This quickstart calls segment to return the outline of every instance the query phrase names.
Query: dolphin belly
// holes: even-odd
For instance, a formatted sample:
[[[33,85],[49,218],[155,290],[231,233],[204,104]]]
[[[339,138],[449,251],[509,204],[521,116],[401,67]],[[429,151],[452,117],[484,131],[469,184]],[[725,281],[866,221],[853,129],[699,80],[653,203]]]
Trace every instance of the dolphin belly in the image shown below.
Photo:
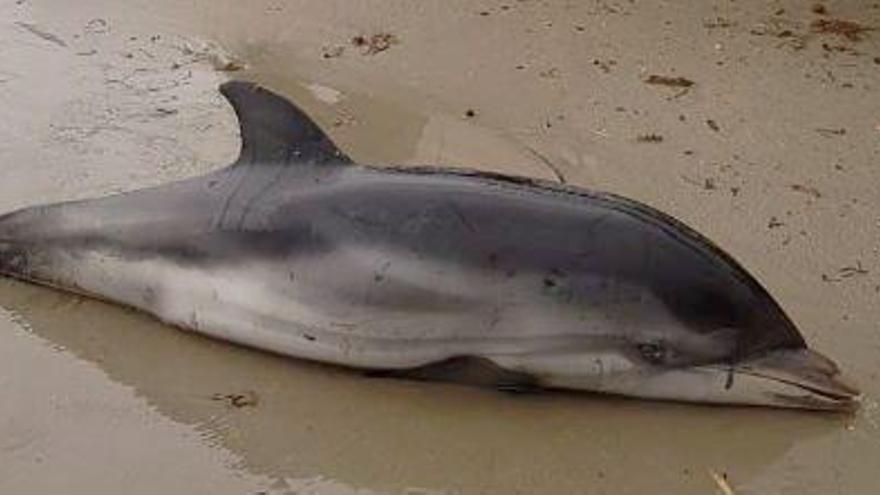
[[[361,368],[386,369],[408,369],[462,356],[494,357],[551,354],[559,349],[582,348],[613,333],[614,323],[583,310],[577,315],[534,293],[543,283],[539,276],[526,274],[500,278],[496,274],[364,248],[350,248],[317,255],[308,259],[257,260],[206,267],[156,257],[130,259],[110,252],[94,251],[54,260],[56,283],[142,310],[168,323],[203,334],[286,355]]]

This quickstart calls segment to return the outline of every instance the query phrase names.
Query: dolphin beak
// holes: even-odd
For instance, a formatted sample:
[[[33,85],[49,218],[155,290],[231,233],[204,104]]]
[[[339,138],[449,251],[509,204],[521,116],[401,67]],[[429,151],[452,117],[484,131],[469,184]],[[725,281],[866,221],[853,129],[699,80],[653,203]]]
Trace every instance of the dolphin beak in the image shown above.
[[[805,348],[779,350],[738,363],[731,369],[735,376],[748,382],[757,380],[764,395],[775,406],[841,411],[853,411],[858,408],[861,397],[860,391],[843,377],[837,365],[830,359],[817,352]]]
[[[707,364],[630,374],[624,372],[617,377],[610,375],[602,377],[600,384],[567,382],[563,386],[657,399],[722,404],[735,404],[845,412],[853,412],[858,408],[861,397],[859,390],[845,380],[835,362],[816,352],[805,348],[795,349],[779,349],[730,364]]]

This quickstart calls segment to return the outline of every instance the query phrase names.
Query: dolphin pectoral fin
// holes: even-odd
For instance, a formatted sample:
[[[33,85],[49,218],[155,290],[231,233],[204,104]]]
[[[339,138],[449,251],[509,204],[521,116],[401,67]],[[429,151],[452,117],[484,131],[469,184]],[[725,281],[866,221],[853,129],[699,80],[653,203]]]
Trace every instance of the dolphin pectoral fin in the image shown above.
[[[220,85],[220,91],[232,106],[239,120],[242,145],[240,155],[234,166],[261,164],[276,165],[280,163],[314,165],[332,164],[337,165],[353,163],[306,114],[286,99],[254,83],[241,81],[230,81]]]
[[[495,388],[500,392],[501,392],[513,395],[530,394],[538,393],[544,390],[535,378],[529,375],[525,375],[525,379],[516,379],[512,381],[508,381],[507,379],[499,381],[495,384]]]
[[[541,388],[536,378],[526,373],[508,370],[485,358],[473,356],[459,356],[413,368],[385,370],[371,370],[365,373],[368,377],[398,378],[425,381],[437,381],[482,386],[496,389],[504,392],[517,393],[535,392]]]

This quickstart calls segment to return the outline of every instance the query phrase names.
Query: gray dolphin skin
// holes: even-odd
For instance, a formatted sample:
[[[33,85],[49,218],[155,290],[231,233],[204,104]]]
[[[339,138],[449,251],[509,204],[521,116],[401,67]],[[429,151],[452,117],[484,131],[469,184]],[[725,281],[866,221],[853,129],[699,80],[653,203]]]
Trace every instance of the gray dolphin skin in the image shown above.
[[[460,169],[372,167],[353,164],[308,117],[288,101],[250,82],[227,82],[220,87],[241,121],[242,150],[235,164],[205,176],[103,198],[27,208],[0,217],[0,274],[114,301],[150,313],[168,323],[219,338],[299,358],[370,370],[374,374],[475,383],[512,391],[562,388],[658,399],[851,411],[858,403],[859,392],[843,380],[834,362],[809,348],[793,323],[762,286],[720,248],[678,221],[647,206],[622,197],[536,180]]]

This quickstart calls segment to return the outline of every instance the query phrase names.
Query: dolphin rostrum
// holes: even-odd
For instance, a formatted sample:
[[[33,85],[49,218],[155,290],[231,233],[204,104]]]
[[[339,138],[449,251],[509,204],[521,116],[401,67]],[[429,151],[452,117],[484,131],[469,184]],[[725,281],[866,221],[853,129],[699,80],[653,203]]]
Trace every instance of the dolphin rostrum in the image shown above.
[[[719,247],[678,221],[647,206],[622,197],[536,180],[468,170],[432,168],[377,168],[353,164],[309,118],[288,101],[253,83],[227,82],[220,87],[240,120],[242,151],[234,165],[198,178],[98,199],[27,208],[0,217],[0,273],[117,302],[146,311],[171,324],[227,340],[296,357],[371,370],[375,373],[479,383],[504,389],[565,388],[662,399],[823,409],[851,409],[860,393],[842,380],[836,363],[809,348],[793,323],[763,287]]]

